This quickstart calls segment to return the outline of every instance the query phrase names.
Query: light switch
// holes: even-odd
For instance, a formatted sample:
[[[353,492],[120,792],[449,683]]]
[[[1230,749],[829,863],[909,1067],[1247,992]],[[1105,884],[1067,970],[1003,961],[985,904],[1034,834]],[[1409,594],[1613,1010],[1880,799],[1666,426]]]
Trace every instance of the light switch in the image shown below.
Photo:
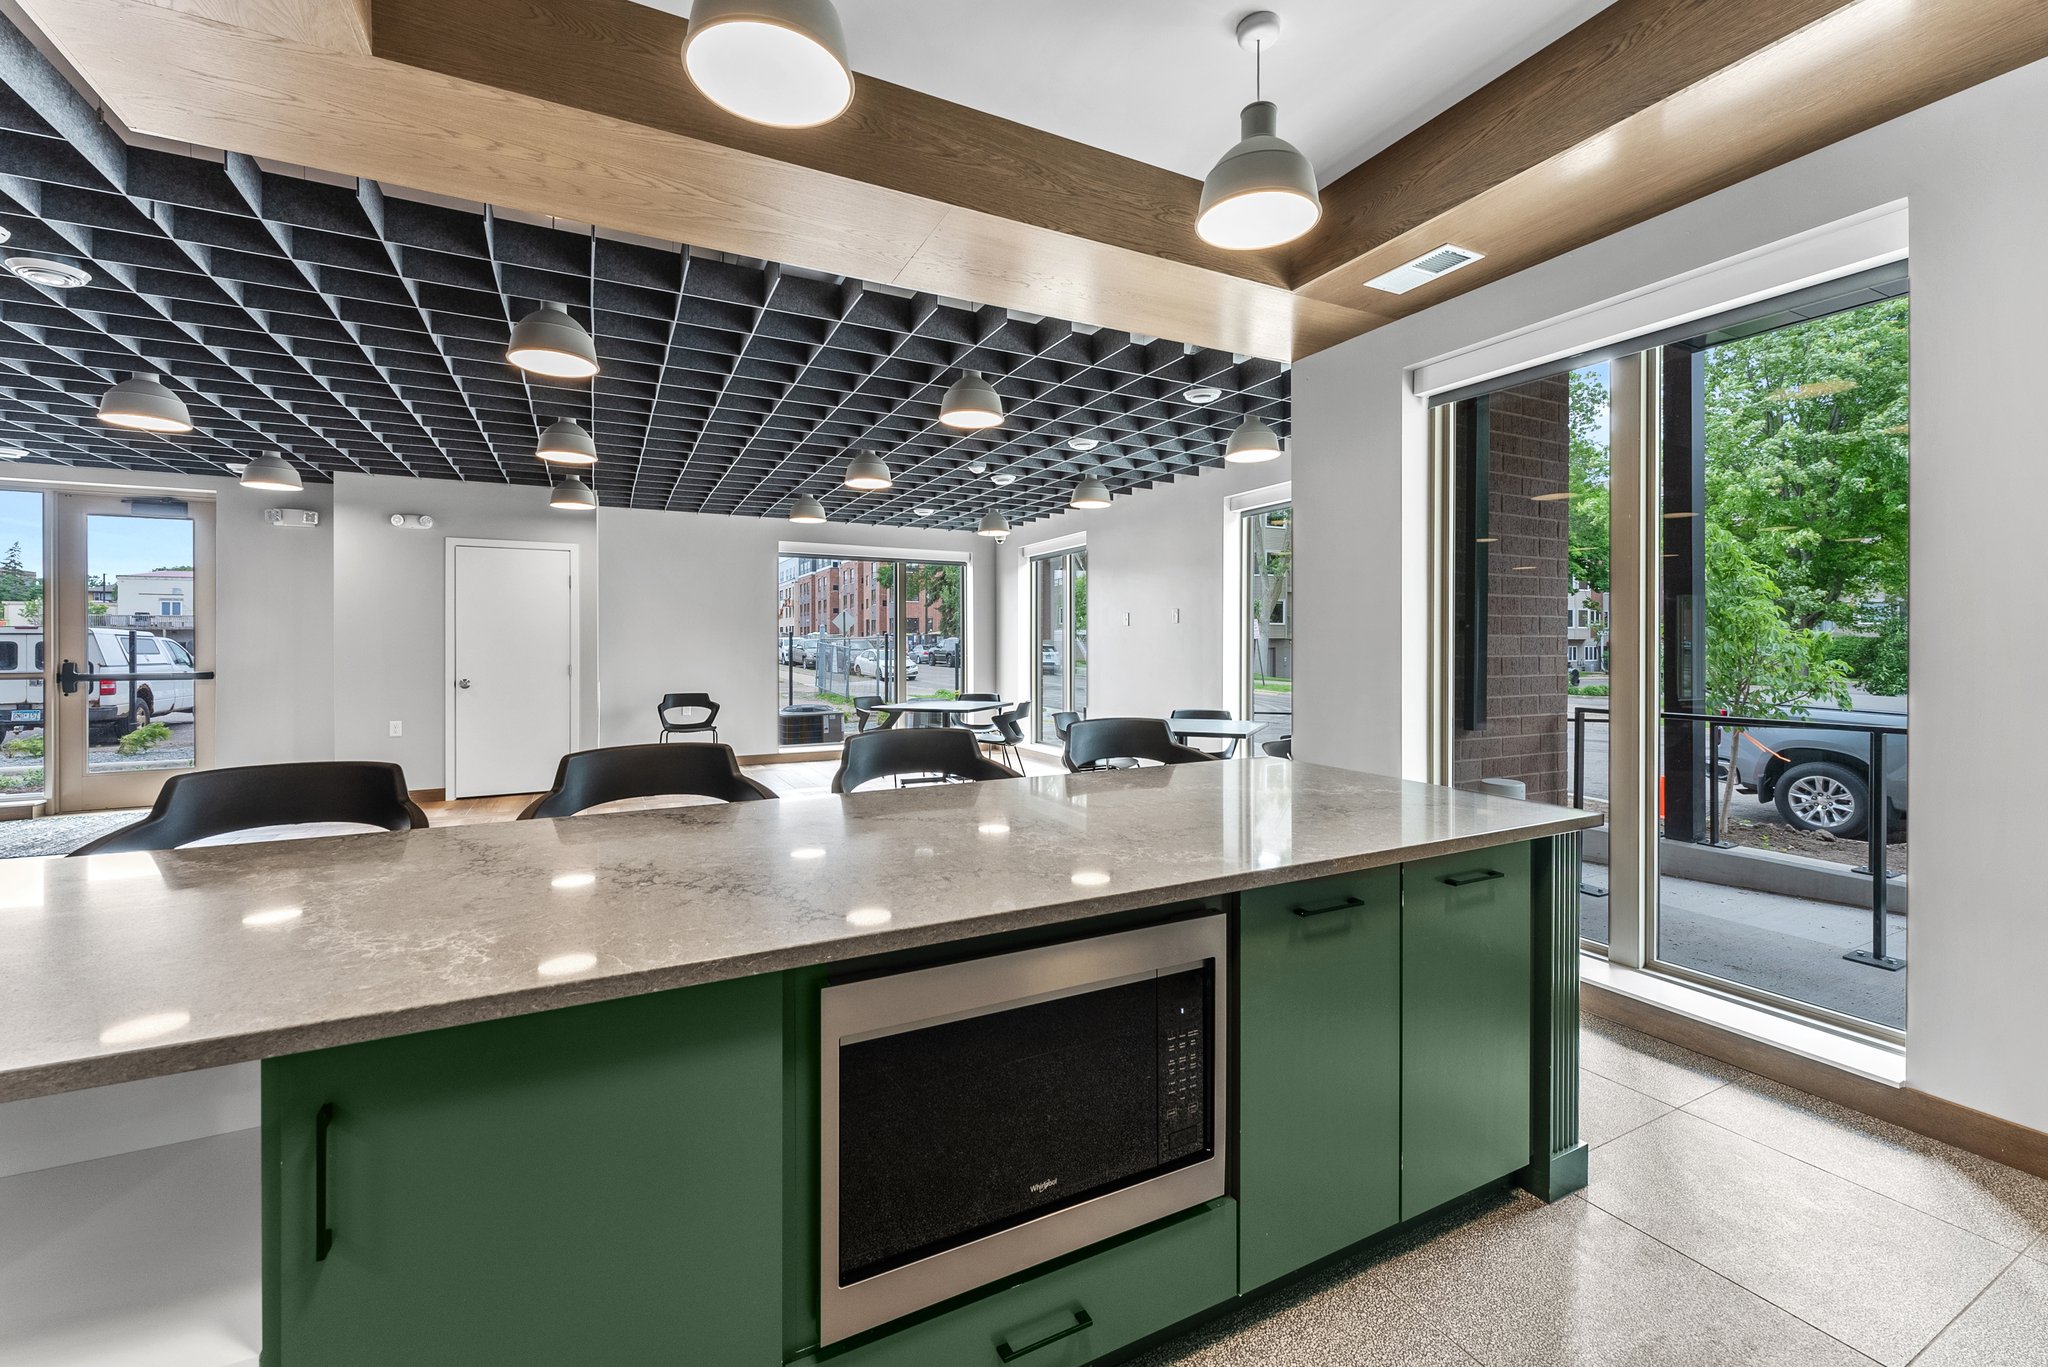
[[[398,720],[393,720],[389,722],[389,735],[392,737],[401,737],[403,734],[403,722]]]

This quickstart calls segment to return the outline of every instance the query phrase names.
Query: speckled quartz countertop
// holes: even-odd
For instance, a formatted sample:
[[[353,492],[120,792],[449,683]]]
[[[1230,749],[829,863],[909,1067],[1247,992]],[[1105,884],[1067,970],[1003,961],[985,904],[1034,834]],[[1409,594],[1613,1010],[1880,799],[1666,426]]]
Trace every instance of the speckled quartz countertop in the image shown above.
[[[1301,763],[1262,759],[797,799],[146,854],[0,861],[0,1100],[63,1091],[982,935],[1546,836],[1597,824],[1598,816]]]

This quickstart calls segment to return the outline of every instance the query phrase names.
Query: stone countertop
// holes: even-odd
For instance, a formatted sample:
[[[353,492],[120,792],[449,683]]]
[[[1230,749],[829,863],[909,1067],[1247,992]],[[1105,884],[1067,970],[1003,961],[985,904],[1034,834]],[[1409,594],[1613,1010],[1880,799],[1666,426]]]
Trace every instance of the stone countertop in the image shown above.
[[[170,852],[0,861],[0,1100],[59,1092],[996,933],[1557,834],[1598,824],[1599,816],[1309,764],[1265,759],[875,791],[851,796],[692,807]]]

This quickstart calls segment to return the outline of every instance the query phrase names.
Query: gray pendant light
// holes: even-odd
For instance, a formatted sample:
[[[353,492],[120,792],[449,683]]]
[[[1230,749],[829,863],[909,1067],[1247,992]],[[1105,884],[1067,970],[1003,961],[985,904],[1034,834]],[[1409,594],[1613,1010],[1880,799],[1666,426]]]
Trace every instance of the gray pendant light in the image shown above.
[[[300,474],[285,459],[282,453],[277,451],[266,451],[249,461],[241,473],[240,484],[245,488],[267,491],[294,492],[302,490],[303,484]]]
[[[565,475],[556,479],[552,487],[549,502],[550,507],[563,510],[594,511],[600,505],[596,493],[578,475]]]
[[[756,123],[783,128],[816,127],[839,117],[852,101],[854,83],[840,18],[830,0],[693,0],[682,52],[683,65],[692,83],[708,99],[729,113]]]
[[[559,303],[547,302],[518,321],[511,333],[507,350],[507,361],[523,370],[553,378],[578,379],[595,376],[600,369],[593,337]]]
[[[1253,250],[1281,245],[1302,236],[1319,221],[1321,210],[1315,168],[1297,148],[1277,136],[1277,108],[1255,88],[1255,100],[1241,111],[1241,140],[1220,159],[1204,181],[1198,208],[1197,233],[1205,242],[1228,250]],[[1247,15],[1236,28],[1239,45],[1253,52],[1260,69],[1263,50],[1278,40],[1279,20],[1272,12],[1262,11]],[[1262,85],[1261,70],[1255,84]]]
[[[1111,494],[1105,483],[1095,473],[1084,477],[1076,486],[1070,499],[1069,508],[1079,510],[1093,510],[1110,506]]]
[[[788,520],[794,523],[823,523],[828,520],[824,507],[817,497],[808,494],[797,497],[791,505]]]
[[[593,438],[579,423],[572,419],[564,418],[555,421],[542,433],[537,444],[536,454],[542,461],[554,464],[578,466],[590,466],[598,462],[598,455]]]
[[[862,491],[887,490],[893,483],[889,468],[877,452],[870,450],[857,453],[847,464],[843,479],[845,487]]]
[[[966,371],[947,390],[941,404],[940,421],[948,426],[969,430],[984,429],[1000,425],[1006,419],[1001,399],[992,385],[977,371]]]
[[[155,372],[137,372],[109,387],[97,406],[99,420],[110,425],[130,430],[158,433],[186,433],[193,430],[194,425],[185,403],[163,383]]]
[[[1010,526],[1004,514],[999,511],[992,511],[983,515],[976,530],[978,535],[999,539],[1006,538],[1010,531]]]
[[[1238,464],[1259,463],[1277,458],[1282,452],[1280,439],[1271,427],[1256,418],[1244,420],[1228,439],[1224,455],[1226,462]]]

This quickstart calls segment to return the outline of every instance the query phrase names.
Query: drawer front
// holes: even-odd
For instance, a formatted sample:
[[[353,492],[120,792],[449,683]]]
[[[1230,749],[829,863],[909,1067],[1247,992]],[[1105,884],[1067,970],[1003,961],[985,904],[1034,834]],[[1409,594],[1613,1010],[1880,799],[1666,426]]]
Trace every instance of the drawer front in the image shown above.
[[[1400,1165],[1401,947],[1400,870],[1386,869],[1245,893],[1240,900],[1238,1032],[1240,1289],[1248,1292],[1388,1227],[1399,1220]]]
[[[1124,1242],[842,1352],[826,1351],[807,1361],[818,1367],[1079,1367],[1235,1296],[1236,1204],[1225,1197]]]
[[[1531,1153],[1533,920],[1530,847],[1520,843],[1403,866],[1402,1217],[1411,1217],[1524,1167]]]

